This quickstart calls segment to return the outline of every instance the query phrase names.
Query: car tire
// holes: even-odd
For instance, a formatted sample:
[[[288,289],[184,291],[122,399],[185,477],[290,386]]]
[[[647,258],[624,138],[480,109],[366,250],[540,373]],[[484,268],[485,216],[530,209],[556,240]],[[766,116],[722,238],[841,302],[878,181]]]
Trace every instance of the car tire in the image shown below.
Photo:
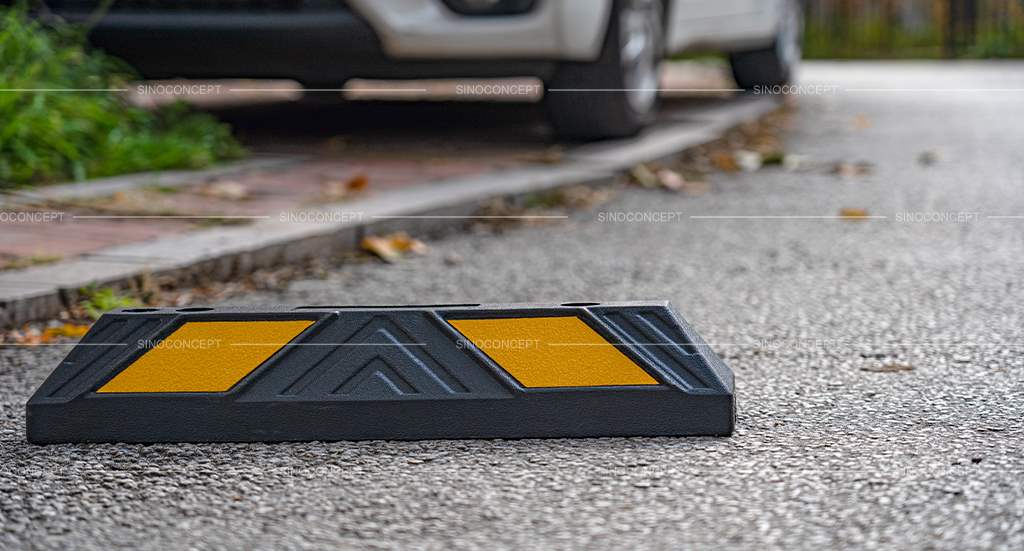
[[[659,67],[663,56],[664,8],[662,0],[614,0],[607,33],[599,60],[592,62],[569,62],[560,64],[549,84],[545,100],[549,120],[559,138],[574,140],[593,140],[633,136],[654,118],[658,103]]]
[[[794,79],[802,56],[803,18],[802,10],[797,0],[786,0],[786,10],[780,21],[780,27],[771,46],[767,48],[733,53],[729,57],[733,75],[738,86],[746,90],[761,86],[777,86],[791,83]]]

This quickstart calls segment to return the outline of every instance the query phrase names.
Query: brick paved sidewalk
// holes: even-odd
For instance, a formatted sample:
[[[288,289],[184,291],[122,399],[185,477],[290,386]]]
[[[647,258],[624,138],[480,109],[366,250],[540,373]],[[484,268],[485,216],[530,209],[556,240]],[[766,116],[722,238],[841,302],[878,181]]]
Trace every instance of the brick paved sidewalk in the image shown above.
[[[118,192],[111,196],[55,202],[27,207],[6,206],[0,216],[4,228],[0,235],[0,267],[5,263],[14,267],[90,254],[115,245],[133,243],[222,224],[238,224],[278,216],[287,211],[372,196],[376,193],[519,166],[529,163],[528,159],[494,155],[453,155],[416,159],[369,155],[350,160],[321,158],[282,168],[221,177],[200,184],[177,187],[146,187],[133,191]]]

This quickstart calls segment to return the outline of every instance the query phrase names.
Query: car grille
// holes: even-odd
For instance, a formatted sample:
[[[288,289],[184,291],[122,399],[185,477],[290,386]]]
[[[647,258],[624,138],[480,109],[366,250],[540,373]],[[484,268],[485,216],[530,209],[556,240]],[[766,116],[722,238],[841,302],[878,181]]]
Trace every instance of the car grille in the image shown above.
[[[116,0],[110,8],[110,12],[155,12],[159,13],[204,12],[291,12],[316,11],[331,11],[345,8],[345,2],[341,0]],[[80,13],[94,11],[102,2],[98,0],[46,0],[45,4],[52,11],[58,13]]]

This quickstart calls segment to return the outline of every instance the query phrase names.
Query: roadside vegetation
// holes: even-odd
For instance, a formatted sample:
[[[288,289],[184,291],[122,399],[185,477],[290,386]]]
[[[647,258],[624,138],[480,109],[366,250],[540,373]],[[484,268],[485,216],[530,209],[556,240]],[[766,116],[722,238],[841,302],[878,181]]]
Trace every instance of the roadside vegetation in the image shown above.
[[[1024,3],[1019,0],[873,0],[815,0],[804,2],[806,18],[805,57],[812,59],[862,59],[1017,58],[1024,57]]]
[[[91,320],[96,320],[104,313],[115,309],[136,307],[141,304],[139,300],[132,296],[122,293],[111,287],[103,287],[91,286],[80,290],[82,298],[78,306]]]
[[[125,88],[136,76],[125,64],[98,51],[86,49],[85,29],[65,24],[44,25],[27,17],[24,4],[9,8],[0,8],[0,102],[0,188],[83,179],[152,170],[205,167],[219,161],[244,156],[244,150],[232,136],[229,127],[207,114],[199,113],[180,103],[149,111],[129,104],[117,90]]]

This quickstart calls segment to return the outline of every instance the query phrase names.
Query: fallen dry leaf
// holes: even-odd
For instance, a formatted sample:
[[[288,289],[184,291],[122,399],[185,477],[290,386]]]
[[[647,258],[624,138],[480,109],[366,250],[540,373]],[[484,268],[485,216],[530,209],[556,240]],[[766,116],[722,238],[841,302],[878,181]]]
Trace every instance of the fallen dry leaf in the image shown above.
[[[42,333],[37,327],[26,327],[21,330],[14,330],[9,333],[4,341],[20,344],[38,344],[42,343]]]
[[[871,120],[866,116],[862,114],[859,114],[854,117],[853,122],[854,127],[859,130],[871,128],[873,124]]]
[[[321,185],[321,196],[329,200],[337,200],[344,199],[363,192],[369,187],[369,179],[367,175],[360,173],[344,181],[338,180],[332,180],[324,181]]]
[[[706,194],[712,189],[708,182],[701,180],[691,180],[687,178],[680,173],[669,170],[670,174],[659,174],[663,187],[670,190],[680,192],[687,196],[694,197]]]
[[[718,169],[725,172],[737,172],[740,170],[740,166],[735,158],[731,153],[723,151],[718,151],[711,154],[710,159],[713,165]]]
[[[873,166],[870,162],[864,161],[850,162],[840,161],[833,166],[832,173],[836,174],[842,177],[853,177],[869,175],[873,172]]]
[[[81,324],[64,323],[54,327],[49,327],[44,330],[40,338],[41,342],[46,343],[52,342],[59,338],[72,338],[77,339],[83,337],[89,330],[90,326]]]
[[[663,169],[656,172],[656,176],[661,186],[672,191],[680,191],[686,186],[686,179],[678,172],[668,169]]]
[[[365,191],[368,187],[369,183],[369,179],[367,175],[362,173],[356,175],[348,180],[345,185],[347,190],[350,192],[358,192]]]
[[[842,208],[839,213],[840,217],[845,220],[863,220],[868,218],[869,214],[867,210],[862,208]]]
[[[218,181],[204,186],[199,190],[199,194],[208,197],[235,201],[247,199],[249,195],[248,187],[236,181]]]
[[[660,183],[657,174],[644,164],[638,164],[630,172],[634,182],[644,187],[651,188],[659,187]]]
[[[426,246],[422,241],[413,238],[403,231],[390,235],[392,242],[397,249],[404,253],[424,254],[427,250]]]
[[[427,248],[423,242],[411,237],[406,232],[399,232],[383,236],[366,236],[361,243],[362,249],[375,255],[387,262],[395,262],[407,253],[422,254],[426,252]]]

